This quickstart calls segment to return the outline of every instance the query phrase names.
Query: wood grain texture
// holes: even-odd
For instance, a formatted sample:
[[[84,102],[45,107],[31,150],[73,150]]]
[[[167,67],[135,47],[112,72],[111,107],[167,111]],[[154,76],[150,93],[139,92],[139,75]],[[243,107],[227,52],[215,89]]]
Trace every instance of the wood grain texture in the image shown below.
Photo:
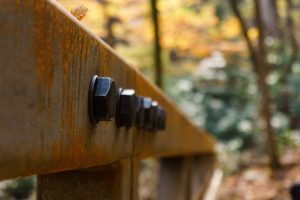
[[[165,158],[160,160],[159,178],[157,186],[157,194],[156,199],[159,200],[171,199],[174,200],[189,200],[191,195],[191,190],[190,192],[191,185],[192,171],[193,163],[193,159],[192,155],[187,157],[179,157]]]
[[[199,200],[203,199],[205,193],[209,185],[214,169],[215,169],[216,159],[214,154],[203,154],[194,156],[192,155],[184,157],[177,157],[167,158],[161,159],[160,163],[159,178],[157,188],[157,195],[156,199],[161,200],[167,199],[178,200]]]
[[[203,155],[198,155],[194,157],[193,169],[191,175],[191,199],[194,200],[202,200],[209,186],[213,173],[216,168],[216,156],[213,154],[201,154]]]
[[[161,91],[148,81],[135,69],[122,60],[116,53],[53,0],[0,0],[0,129],[0,180],[14,177],[75,169],[109,164],[121,159],[134,157],[140,159],[152,156],[160,157],[180,155],[205,153],[214,151],[214,140],[203,131],[197,128],[163,95]],[[89,119],[87,102],[89,82],[93,74],[112,77],[120,88],[134,88],[139,95],[148,96],[156,100],[166,108],[168,116],[165,132],[151,133],[134,129],[126,130],[125,128],[117,129],[114,121],[100,123],[96,126],[92,125]]]
[[[137,197],[134,193],[134,183],[132,179],[133,174],[132,167],[133,162],[129,160],[124,160],[119,162],[106,166],[60,172],[51,174],[39,175],[37,181],[37,199],[42,200],[81,200],[88,199],[95,200],[99,199],[100,200],[104,199],[109,200],[118,200],[137,199]]]

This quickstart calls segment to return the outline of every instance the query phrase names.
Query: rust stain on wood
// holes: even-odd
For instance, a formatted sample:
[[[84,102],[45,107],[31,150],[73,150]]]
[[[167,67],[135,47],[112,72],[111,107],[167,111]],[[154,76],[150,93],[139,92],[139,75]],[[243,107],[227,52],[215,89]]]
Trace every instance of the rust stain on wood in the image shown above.
[[[33,5],[34,5],[33,11],[35,23],[34,32],[35,30],[35,44],[36,66],[38,79],[41,85],[45,87],[44,89],[51,90],[51,89],[53,82],[53,75],[54,77],[53,70],[52,59],[53,59],[52,55],[52,51],[51,32],[48,30],[51,28],[45,28],[44,22],[45,23],[46,23],[41,16],[45,14],[46,14],[45,4],[40,1],[36,1]],[[49,23],[48,25],[50,26],[53,24]]]
[[[87,36],[80,33],[78,33],[76,29],[71,28],[69,29],[62,29],[59,35],[63,41],[59,48],[62,53],[63,73],[63,101],[61,123],[61,128],[64,134],[62,137],[65,144],[69,145],[74,147],[70,153],[75,162],[79,162],[79,159],[86,154],[87,144],[85,143],[84,132],[82,128],[77,125],[78,121],[78,115],[82,114],[77,111],[82,105],[79,104],[78,98],[82,91],[78,90],[75,86],[76,85],[80,86],[81,71],[84,66],[81,65],[86,62],[90,54],[89,48],[85,47],[90,45],[90,40],[88,40]]]
[[[51,27],[45,28],[45,22],[41,16],[45,15],[47,11],[45,5],[42,1],[37,1],[33,3],[34,27],[35,47],[36,65],[37,79],[38,81],[40,102],[39,107],[39,112],[42,112],[43,110],[47,110],[47,120],[48,128],[52,127],[51,126],[52,120],[51,97],[51,91],[53,83],[53,78],[54,74],[53,65],[52,44],[51,37],[51,30],[50,32]],[[49,24],[50,27],[54,24]]]

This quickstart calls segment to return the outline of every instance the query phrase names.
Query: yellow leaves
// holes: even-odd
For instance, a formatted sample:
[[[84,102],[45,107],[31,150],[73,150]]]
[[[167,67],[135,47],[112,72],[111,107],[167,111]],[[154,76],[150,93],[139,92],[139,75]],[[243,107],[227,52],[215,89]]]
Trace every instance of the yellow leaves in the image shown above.
[[[212,1],[205,3],[201,3],[201,7],[195,9],[195,5],[198,5],[199,0],[159,0],[158,5],[161,40],[163,49],[175,49],[177,53],[188,54],[197,57],[202,57],[210,54],[210,52],[217,49],[226,52],[238,52],[245,48],[237,40],[226,42],[223,40],[236,38],[240,39],[240,29],[238,21],[231,15],[220,21],[216,14],[216,2]],[[120,23],[114,23],[112,27],[113,33],[116,38],[126,39],[131,46],[126,46],[131,52],[133,47],[139,46],[143,50],[151,44],[153,39],[153,27],[151,19],[151,9],[149,0],[108,0],[103,4],[96,0],[59,0],[68,10],[72,10],[72,14],[80,20],[83,18],[83,23],[92,29],[97,35],[102,36],[107,35],[107,23],[110,16],[120,20]],[[251,28],[248,33],[252,39],[257,37],[257,30]],[[121,45],[117,45],[115,50],[120,51]],[[135,55],[141,53],[137,50]],[[83,5],[83,7],[75,7],[79,5]],[[88,15],[85,14],[88,7]]]
[[[218,19],[215,14],[215,8],[213,4],[206,4],[208,5],[203,5],[200,13],[197,15],[198,23],[202,25],[200,26],[205,26],[209,28],[211,28],[217,24],[218,23]]]
[[[171,1],[158,1],[157,6],[157,7],[159,11],[159,12],[168,11],[166,10],[171,10],[171,11],[177,8],[182,7],[182,3],[183,4],[181,0],[173,0]]]
[[[236,38],[236,37],[240,36],[241,29],[238,20],[234,17],[233,16],[227,19],[227,20],[223,22],[223,24],[221,28],[221,33],[223,37],[223,38],[221,36],[220,40],[224,39],[224,38],[228,38],[228,39],[232,38]],[[250,27],[247,33],[248,37],[249,35],[250,40],[255,41],[257,38],[259,34],[258,29],[255,27]]]
[[[176,49],[182,51],[193,54],[207,54],[207,49],[209,48],[203,47],[207,45],[207,31],[213,26],[217,23],[217,19],[214,13],[214,7],[210,5],[205,5],[205,8],[198,12],[195,12],[183,4],[187,2],[177,0],[173,0],[171,4],[170,1],[160,1],[160,11],[162,43],[164,49]]]
[[[238,20],[234,17],[230,17],[225,21],[223,23],[221,29],[221,35],[222,33],[223,37],[228,38],[234,38],[238,36],[239,36],[240,32],[240,26]]]
[[[76,7],[71,10],[71,14],[74,16],[80,21],[84,18],[88,11],[88,8],[84,6],[81,5],[81,6]]]
[[[248,37],[252,40],[256,40],[259,34],[259,32],[257,28],[255,27],[253,27],[249,29],[247,33]]]

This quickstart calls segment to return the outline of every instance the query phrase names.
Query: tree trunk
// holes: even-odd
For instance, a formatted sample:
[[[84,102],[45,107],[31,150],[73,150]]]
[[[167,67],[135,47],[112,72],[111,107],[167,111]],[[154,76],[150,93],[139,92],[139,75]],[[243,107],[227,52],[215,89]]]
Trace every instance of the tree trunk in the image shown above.
[[[163,70],[161,58],[161,47],[160,42],[159,27],[158,12],[156,4],[157,3],[156,0],[151,0],[151,4],[152,20],[154,31],[154,59],[155,77],[155,81],[156,85],[162,88],[163,86]]]
[[[288,90],[288,77],[291,72],[291,68],[293,64],[297,61],[299,52],[298,43],[295,36],[295,27],[294,22],[292,16],[292,9],[294,5],[293,4],[292,0],[286,0],[286,5],[287,3],[286,10],[286,24],[284,28],[285,28],[285,39],[281,41],[283,41],[282,47],[279,51],[282,51],[282,48],[291,47],[292,51],[292,52],[288,61],[284,66],[283,64],[283,74],[280,80],[280,96],[279,94],[280,101],[279,108],[281,112],[282,112],[289,118],[290,128],[295,129],[297,129],[297,122],[296,124],[293,122],[295,117],[291,116],[291,108],[290,110],[291,97],[290,93]]]
[[[265,134],[267,149],[269,156],[269,164],[272,169],[276,169],[280,167],[280,164],[278,151],[276,143],[274,136],[274,133],[271,124],[271,119],[272,115],[271,114],[270,108],[271,100],[270,102],[268,87],[265,82],[266,78],[266,72],[265,70],[261,70],[260,74],[258,76],[258,86],[260,93],[260,115],[262,123],[262,127],[261,127]]]
[[[275,169],[280,167],[279,157],[275,139],[273,131],[271,124],[271,116],[272,118],[270,107],[271,103],[268,88],[268,86],[266,82],[266,78],[269,73],[270,66],[266,60],[267,54],[267,47],[265,43],[266,34],[267,30],[264,24],[261,12],[265,9],[261,9],[264,5],[261,0],[255,0],[255,11],[256,15],[257,27],[259,31],[258,48],[258,70],[257,74],[258,80],[258,85],[260,93],[260,112],[262,123],[262,129],[264,130],[266,137],[266,141],[268,150],[269,158],[269,164],[272,169]]]
[[[260,0],[259,3],[260,3],[261,15],[261,20],[263,24],[264,28],[265,34],[269,36],[276,37],[278,38],[280,36],[279,31],[280,30],[278,25],[279,21],[279,16],[278,11],[277,0]]]
[[[261,128],[265,135],[265,139],[267,147],[269,158],[269,166],[273,169],[280,167],[279,157],[275,139],[274,138],[273,130],[271,125],[271,121],[272,115],[270,106],[271,104],[270,96],[267,83],[266,85],[266,78],[269,73],[270,67],[266,60],[267,54],[267,47],[265,43],[265,39],[268,32],[266,24],[270,20],[269,15],[267,19],[263,19],[261,13],[268,8],[261,9],[261,6],[271,5],[272,2],[268,0],[255,0],[255,13],[254,20],[256,21],[257,27],[259,31],[259,38],[258,45],[257,49],[255,49],[248,35],[248,31],[249,29],[238,8],[237,4],[237,0],[229,0],[230,5],[241,26],[243,37],[245,38],[250,55],[250,59],[252,63],[254,72],[257,76],[257,84],[259,91],[260,98],[259,99],[259,113],[262,127]],[[277,8],[277,4],[273,2],[273,8]],[[277,12],[271,12],[275,15],[279,14]]]

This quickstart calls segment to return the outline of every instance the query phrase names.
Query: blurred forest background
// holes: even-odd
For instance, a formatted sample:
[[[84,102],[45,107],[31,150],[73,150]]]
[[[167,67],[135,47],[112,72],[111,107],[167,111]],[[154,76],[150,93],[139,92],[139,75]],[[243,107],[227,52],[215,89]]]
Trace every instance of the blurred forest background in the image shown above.
[[[287,188],[293,183],[300,180],[299,154],[300,138],[300,56],[299,46],[300,34],[300,2],[296,0],[108,0],[56,0],[114,49],[128,62],[139,69],[167,93],[177,104],[198,126],[206,129],[219,140],[220,163],[226,176],[219,199],[242,198],[246,195],[251,197],[246,199],[281,199],[287,196]]]

